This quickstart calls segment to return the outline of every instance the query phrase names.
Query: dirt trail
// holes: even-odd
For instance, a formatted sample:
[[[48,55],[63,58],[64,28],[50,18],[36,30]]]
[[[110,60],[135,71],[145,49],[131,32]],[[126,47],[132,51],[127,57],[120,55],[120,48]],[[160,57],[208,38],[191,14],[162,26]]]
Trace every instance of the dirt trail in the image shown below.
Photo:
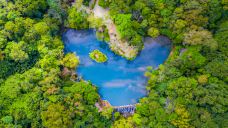
[[[128,59],[132,59],[133,58],[137,55],[138,51],[138,49],[133,47],[129,45],[127,41],[125,41],[121,40],[120,35],[118,34],[116,26],[112,20],[109,14],[109,10],[103,8],[98,5],[98,0],[97,0],[96,5],[95,5],[93,10],[91,10],[88,8],[84,6],[82,8],[86,10],[87,13],[94,14],[95,17],[100,18],[101,18],[106,26],[107,26],[109,35],[110,36],[110,40],[109,45],[112,50],[116,53],[119,54],[124,57]]]

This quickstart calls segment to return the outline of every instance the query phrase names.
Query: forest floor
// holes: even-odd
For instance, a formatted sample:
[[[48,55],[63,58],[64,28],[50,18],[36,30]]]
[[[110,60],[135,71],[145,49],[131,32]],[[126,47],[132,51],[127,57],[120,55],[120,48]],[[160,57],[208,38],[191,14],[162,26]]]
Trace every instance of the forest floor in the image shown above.
[[[97,18],[101,18],[105,26],[107,27],[110,38],[109,47],[110,45],[111,50],[120,55],[128,59],[133,59],[137,56],[138,52],[138,48],[136,48],[132,46],[130,46],[128,42],[121,39],[119,34],[118,34],[116,26],[112,20],[109,14],[109,9],[105,9],[99,6],[98,4],[98,0],[97,0],[95,5],[93,9],[94,10],[91,10],[87,7],[84,6],[83,8],[87,11],[86,12],[91,14],[91,13]]]

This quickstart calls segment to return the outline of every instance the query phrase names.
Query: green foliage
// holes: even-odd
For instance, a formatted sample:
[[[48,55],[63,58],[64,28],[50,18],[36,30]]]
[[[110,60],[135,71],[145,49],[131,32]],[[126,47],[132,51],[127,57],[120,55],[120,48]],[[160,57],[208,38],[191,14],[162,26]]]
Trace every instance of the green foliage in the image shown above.
[[[58,127],[65,128],[72,127],[72,121],[69,115],[70,114],[69,111],[66,110],[63,105],[59,104],[52,104],[48,106],[47,110],[42,112],[41,114],[41,118],[43,121],[43,126],[50,128],[54,128]]]
[[[147,88],[149,91],[148,97],[141,99],[136,112],[141,120],[135,120],[134,124],[140,127],[224,127],[224,123],[225,115],[227,115],[227,103],[224,98],[227,90],[225,83],[227,83],[227,50],[225,50],[227,45],[227,26],[226,17],[221,17],[222,10],[221,9],[221,1],[209,1],[204,3],[201,1],[192,1],[187,0],[183,1],[180,1],[180,3],[172,1],[167,2],[161,1],[152,1],[153,4],[142,4],[143,8],[148,7],[152,10],[151,14],[143,15],[143,11],[139,14],[144,16],[143,20],[149,20],[147,32],[152,28],[157,28],[160,32],[160,33],[169,37],[175,41],[175,48],[166,63],[158,68],[158,70],[149,70],[144,74],[149,78]],[[137,3],[143,3],[142,0],[138,0]],[[169,12],[173,10],[173,14]],[[217,29],[216,26],[220,26]],[[167,25],[168,18],[169,20]]]
[[[6,124],[8,124],[12,123],[13,119],[11,116],[4,116],[6,117],[2,117],[1,121]]]
[[[113,110],[109,107],[100,112],[94,105],[100,98],[95,87],[91,83],[83,81],[75,82],[60,77],[62,67],[73,69],[79,65],[79,59],[72,53],[68,54],[64,56],[63,50],[64,46],[61,40],[60,30],[64,27],[68,27],[78,29],[82,29],[90,27],[95,28],[102,27],[102,21],[89,16],[80,10],[82,4],[89,4],[89,0],[77,0],[74,5],[70,6],[71,1],[63,0],[13,0],[9,1],[1,0],[0,5],[0,122],[0,127],[14,128],[27,128],[32,127],[37,128],[46,127],[50,128],[87,127],[96,127],[100,128],[107,127],[127,128],[136,127],[154,127],[158,128],[163,127],[174,128],[172,127],[189,128],[193,127],[202,128],[219,127],[224,128],[227,126],[228,110],[227,93],[228,89],[227,85],[228,79],[228,42],[228,31],[227,12],[228,8],[226,0],[182,0],[178,1],[172,0],[100,0],[98,1],[101,6],[109,9],[112,18],[122,39],[128,41],[130,45],[143,48],[142,37],[147,35],[155,37],[161,34],[169,37],[173,41],[174,48],[170,56],[166,62],[155,70],[149,68],[145,75],[148,79],[148,93],[147,97],[142,98],[137,106],[135,114],[127,118],[122,117],[119,113],[112,114]],[[108,58],[102,53],[96,50],[89,55],[99,62],[105,62]],[[104,40],[107,40],[107,28],[104,28],[102,33],[99,33]]]
[[[198,83],[201,84],[206,84],[208,81],[208,76],[206,75],[200,75],[198,78]]]
[[[117,26],[117,29],[122,39],[123,38],[130,39],[130,38],[137,33],[134,31],[133,31],[132,27],[131,14],[117,14],[119,15],[115,15],[113,18],[114,21]]]
[[[199,53],[199,49],[194,47],[189,47],[188,49],[181,54],[179,59],[180,59],[182,63],[180,64],[183,66],[187,66],[184,68],[198,68],[205,64],[206,60],[206,58]]]
[[[67,92],[70,92],[78,95],[82,95],[78,97],[81,101],[88,103],[86,104],[94,105],[95,103],[98,99],[98,94],[94,91],[96,91],[95,86],[94,88],[91,84],[87,84],[86,82],[80,82],[76,83],[70,87],[67,87],[63,89]]]
[[[228,21],[223,21],[225,22],[222,22],[219,26],[218,30],[216,31],[215,38],[218,43],[219,51],[220,51],[226,55],[227,57],[228,55],[228,50],[227,52],[228,46],[228,42],[227,44],[228,36]]]
[[[94,28],[99,29],[97,28],[102,27],[103,23],[102,19],[101,18],[97,18],[92,15],[90,16],[89,16],[87,20],[88,20],[89,24],[90,29],[91,28]]]
[[[212,49],[216,49],[217,47],[217,42],[213,39],[212,34],[208,31],[204,30],[200,31],[196,31],[192,30],[194,31],[189,31],[186,35],[185,33],[184,43],[191,45],[202,45],[210,47]]]
[[[28,55],[24,50],[26,49],[24,48],[25,42],[22,41],[18,43],[13,42],[9,42],[6,47],[5,52],[5,54],[9,56],[9,58],[10,58],[15,61],[20,62],[22,62],[26,60],[27,58],[28,60]]]
[[[110,41],[110,39],[107,27],[102,27],[102,29],[101,27],[102,31],[96,31],[96,36],[98,40],[108,42]]]
[[[99,6],[104,7],[102,8],[107,8],[111,2],[108,0],[99,0],[98,2]]]
[[[87,20],[88,14],[84,13],[86,12],[81,12],[77,11],[77,10],[73,5],[72,7],[68,9],[68,16],[66,24],[67,27],[71,28],[80,29],[84,29],[89,27],[89,24]]]
[[[72,69],[76,68],[79,64],[80,63],[79,59],[80,58],[75,55],[76,54],[71,53],[67,53],[69,54],[66,54],[62,61],[62,65],[65,67]]]
[[[194,79],[182,77],[181,77],[177,79],[174,79],[168,83],[167,87],[167,91],[166,92],[169,96],[174,98],[175,97],[181,98],[176,100],[181,100],[177,102],[180,102],[178,103],[184,104],[188,104],[192,102],[191,100],[193,99],[193,94],[197,86],[197,81]],[[169,91],[170,90],[172,91]]]
[[[139,46],[139,47],[143,46],[142,42],[142,38],[137,32],[134,28],[134,22],[131,21],[131,19],[132,15],[130,14],[119,14],[112,16],[115,24],[117,25],[117,30],[120,35],[121,38],[129,41],[131,45],[135,46]]]
[[[47,24],[48,23],[42,22],[40,22],[34,25],[34,29],[37,33],[41,35],[45,35],[49,30],[49,28]]]
[[[124,118],[120,118],[119,120],[115,121],[114,125],[113,123],[113,128],[133,128],[134,126],[134,125],[133,121],[131,117],[127,118],[128,119]]]
[[[90,58],[99,63],[103,63],[107,61],[108,60],[107,56],[100,51],[96,49],[96,50],[93,51],[89,53]]]
[[[150,28],[148,31],[148,35],[154,38],[157,38],[155,37],[159,36],[159,34],[160,34],[158,29],[156,28]]]
[[[113,108],[111,107],[107,107],[103,109],[101,113],[101,115],[110,120],[112,118]]]
[[[90,0],[83,0],[83,4],[87,6],[89,6],[89,4]]]
[[[25,128],[32,127],[36,128],[45,127],[63,127],[109,127],[111,122],[107,116],[111,116],[109,110],[106,114],[102,115],[98,113],[97,109],[94,105],[99,99],[96,88],[89,83],[83,81],[79,82],[70,81],[69,78],[65,79],[60,78],[61,71],[62,67],[73,69],[79,65],[79,59],[72,53],[68,54],[64,56],[63,49],[64,47],[60,37],[60,31],[61,19],[63,19],[65,10],[67,1],[52,1],[40,0],[36,1],[24,0],[16,0],[14,1],[0,2],[0,87],[0,127],[12,127]],[[76,12],[72,11],[74,19],[74,12],[78,16]]]

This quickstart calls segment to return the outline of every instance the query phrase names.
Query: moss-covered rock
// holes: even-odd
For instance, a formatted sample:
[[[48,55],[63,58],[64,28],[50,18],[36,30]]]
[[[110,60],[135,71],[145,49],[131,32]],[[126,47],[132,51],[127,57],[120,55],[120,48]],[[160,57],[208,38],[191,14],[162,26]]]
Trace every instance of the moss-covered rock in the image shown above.
[[[100,51],[96,49],[96,50],[93,51],[89,53],[90,58],[99,63],[103,63],[107,61],[108,60],[107,56]]]

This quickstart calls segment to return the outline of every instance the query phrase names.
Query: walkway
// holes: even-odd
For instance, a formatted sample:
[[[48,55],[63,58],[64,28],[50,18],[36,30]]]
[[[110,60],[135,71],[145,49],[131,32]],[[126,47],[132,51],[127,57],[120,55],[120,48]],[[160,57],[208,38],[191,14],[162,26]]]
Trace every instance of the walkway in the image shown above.
[[[107,9],[105,9],[99,6],[98,3],[99,0],[97,0],[96,5],[95,5],[93,10],[91,10],[87,7],[83,5],[82,4],[81,10],[85,10],[87,13],[92,14],[96,17],[99,18],[101,18],[108,29],[108,31],[110,38],[109,46],[112,50],[113,51],[118,54],[128,59],[133,59],[138,53],[138,49],[134,47],[129,45],[128,42],[121,39],[120,36],[117,31],[116,27],[109,14],[109,10]]]
[[[136,106],[134,105],[126,105],[122,106],[118,106],[112,108],[114,108],[114,111],[120,112],[122,114],[134,114]]]

